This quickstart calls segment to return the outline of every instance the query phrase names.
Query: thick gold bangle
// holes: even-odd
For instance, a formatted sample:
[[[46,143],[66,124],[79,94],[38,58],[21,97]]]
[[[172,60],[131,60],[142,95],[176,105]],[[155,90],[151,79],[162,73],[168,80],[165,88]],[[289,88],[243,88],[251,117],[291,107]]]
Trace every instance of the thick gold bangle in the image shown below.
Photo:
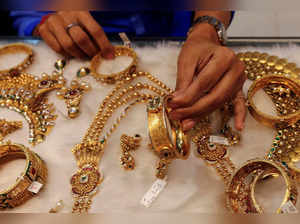
[[[10,54],[16,54],[21,52],[25,52],[27,55],[27,56],[22,62],[15,66],[11,68],[3,70],[0,70],[0,75],[1,73],[0,79],[2,79],[8,77],[13,77],[18,76],[21,72],[26,70],[29,65],[32,64],[33,60],[33,51],[29,46],[19,43],[17,44],[13,44],[7,45],[1,48],[0,49],[0,57],[1,55]]]
[[[171,110],[172,109],[167,106],[167,102],[169,98],[168,96],[163,99],[163,111],[165,123],[166,127],[167,125],[169,136],[171,133],[170,137],[175,150],[176,157],[182,159],[186,159],[189,157],[190,153],[190,142],[189,135],[183,131],[183,129],[182,125],[180,121],[171,120],[168,118],[168,114]]]
[[[90,67],[91,75],[98,81],[103,82],[101,83],[113,84],[117,82],[118,81],[123,80],[128,76],[129,76],[135,72],[137,67],[137,56],[134,50],[131,48],[124,46],[115,46],[115,57],[120,56],[128,56],[132,58],[132,62],[131,63],[127,68],[120,72],[112,74],[101,74],[97,72],[97,69],[101,63],[103,59],[100,53],[93,57],[91,61]]]
[[[8,160],[19,158],[26,158],[26,165],[25,170],[19,178],[18,176],[17,182],[12,186],[6,190],[0,192],[0,209],[4,209],[13,208],[22,204],[33,197],[37,193],[32,193],[35,191],[29,191],[33,183],[43,184],[41,186],[45,185],[47,178],[47,169],[45,164],[43,160],[35,153],[31,151],[23,145],[11,143],[10,141],[0,144],[0,160],[2,163]]]
[[[276,212],[281,214],[282,210],[281,209],[283,205],[289,201],[296,205],[298,192],[296,185],[293,179],[287,171],[285,167],[280,164],[280,163],[268,160],[258,159],[249,160],[249,161],[236,170],[231,179],[226,191],[226,196],[227,206],[230,211],[234,213],[263,213],[262,209],[255,199],[255,187],[257,183],[260,179],[266,175],[277,174],[283,177],[286,185],[286,190],[284,198],[280,207]],[[249,177],[252,178],[249,182]]]
[[[274,116],[268,115],[258,110],[253,101],[253,97],[256,92],[260,89],[273,84],[277,84],[281,86],[278,90],[285,94],[286,88],[282,87],[283,85],[291,90],[295,95],[300,96],[300,84],[295,80],[278,75],[268,75],[254,81],[254,82],[249,89],[248,94],[248,109],[252,116],[258,121],[267,126],[274,128],[283,127],[291,125],[296,123],[300,118],[300,110],[299,110],[292,114],[281,116]]]
[[[155,153],[157,154],[161,161],[161,163],[165,162],[164,167],[166,169],[159,169],[156,176],[159,178],[164,178],[166,174],[167,170],[167,165],[176,157],[174,147],[171,141],[168,130],[166,126],[164,115],[163,103],[161,97],[156,97],[150,101],[147,108],[148,120],[148,130],[152,148],[153,148]]]

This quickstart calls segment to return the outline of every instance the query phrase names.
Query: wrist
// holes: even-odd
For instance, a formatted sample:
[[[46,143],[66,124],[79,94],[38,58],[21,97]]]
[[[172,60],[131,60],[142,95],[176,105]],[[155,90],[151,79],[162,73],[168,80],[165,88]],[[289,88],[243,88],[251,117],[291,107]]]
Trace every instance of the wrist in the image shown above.
[[[192,31],[188,34],[187,39],[188,40],[202,40],[204,39],[209,40],[221,45],[216,29],[211,24],[205,23],[196,24]]]

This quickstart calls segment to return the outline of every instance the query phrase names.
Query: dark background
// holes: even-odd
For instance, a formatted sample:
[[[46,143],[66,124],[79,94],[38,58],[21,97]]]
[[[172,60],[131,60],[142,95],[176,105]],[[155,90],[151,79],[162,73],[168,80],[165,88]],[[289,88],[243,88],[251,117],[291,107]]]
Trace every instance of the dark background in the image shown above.
[[[13,24],[12,20],[9,15],[9,11],[0,11],[0,36],[10,36],[17,35],[17,32],[13,29],[12,22]]]

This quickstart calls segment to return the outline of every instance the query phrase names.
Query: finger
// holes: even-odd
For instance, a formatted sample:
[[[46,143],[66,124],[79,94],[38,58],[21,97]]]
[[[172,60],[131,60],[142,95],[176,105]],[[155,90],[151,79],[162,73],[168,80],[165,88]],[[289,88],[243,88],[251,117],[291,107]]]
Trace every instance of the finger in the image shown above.
[[[98,51],[96,47],[89,37],[82,29],[80,26],[73,26],[69,31],[70,36],[81,50],[90,57],[93,57]]]
[[[194,75],[196,68],[198,60],[197,56],[190,53],[187,52],[189,52],[188,48],[190,47],[188,46],[186,47],[184,46],[178,58],[177,71],[176,90],[177,93],[181,90],[185,90],[190,84],[193,80]]]
[[[234,101],[234,111],[235,127],[237,130],[242,131],[244,128],[244,124],[246,116],[246,107],[245,105],[246,101],[241,90],[240,90],[237,95]]]
[[[177,107],[184,107],[189,106],[195,103],[201,97],[210,91],[218,82],[222,77],[226,71],[230,68],[234,60],[235,56],[234,52],[228,48],[222,47],[217,50],[208,63],[202,70],[197,77],[187,89],[183,92],[172,99],[171,103]]]
[[[79,22],[87,31],[95,41],[100,49],[101,49],[101,52],[102,56],[108,59],[113,59],[114,57],[114,48],[113,46],[108,39],[104,31],[101,26],[97,23],[90,13],[86,12],[81,12],[78,18]]]
[[[172,111],[169,115],[171,119],[180,120],[187,118],[194,118],[201,117],[205,115],[210,113],[221,106],[225,102],[231,99],[241,88],[243,84],[244,76],[244,66],[242,62],[236,60],[235,64],[212,90],[210,93],[204,96],[191,106],[183,108],[176,109]]]
[[[192,129],[196,124],[196,120],[194,119],[185,119],[187,120],[183,120],[182,123],[182,127],[184,132],[186,132]]]
[[[64,51],[62,47],[50,31],[47,26],[48,25],[42,24],[44,25],[40,26],[39,31],[40,35],[45,42],[50,47],[56,52],[65,56],[68,56],[68,54]]]
[[[48,21],[47,19],[47,24],[49,29],[56,38],[60,44],[63,48],[65,52],[66,52],[70,55],[77,58],[84,58],[87,56],[79,49],[71,38],[66,31],[64,27],[64,23],[59,17],[54,15],[54,16],[49,17]]]

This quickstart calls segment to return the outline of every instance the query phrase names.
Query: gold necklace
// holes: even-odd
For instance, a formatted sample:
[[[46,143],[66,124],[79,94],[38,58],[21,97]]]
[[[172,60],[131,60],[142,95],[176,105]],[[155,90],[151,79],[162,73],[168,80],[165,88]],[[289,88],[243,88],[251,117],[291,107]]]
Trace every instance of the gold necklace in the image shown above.
[[[163,97],[173,92],[172,90],[149,73],[145,72],[139,72],[127,76],[127,77],[117,83],[115,87],[105,98],[102,102],[94,119],[87,131],[81,143],[75,146],[72,150],[77,162],[78,169],[71,179],[72,192],[74,197],[74,201],[73,212],[76,213],[88,212],[92,202],[92,197],[97,193],[97,189],[103,178],[98,169],[100,161],[104,152],[108,139],[119,124],[121,120],[125,117],[130,108],[139,103],[144,103],[153,98],[153,96],[149,94],[141,93],[140,90],[149,90]],[[117,109],[123,105],[127,105],[107,132],[100,139],[100,135],[103,131],[107,121]],[[138,83],[134,85],[129,85],[133,80],[140,77],[145,77],[162,89],[160,89],[146,83]]]

